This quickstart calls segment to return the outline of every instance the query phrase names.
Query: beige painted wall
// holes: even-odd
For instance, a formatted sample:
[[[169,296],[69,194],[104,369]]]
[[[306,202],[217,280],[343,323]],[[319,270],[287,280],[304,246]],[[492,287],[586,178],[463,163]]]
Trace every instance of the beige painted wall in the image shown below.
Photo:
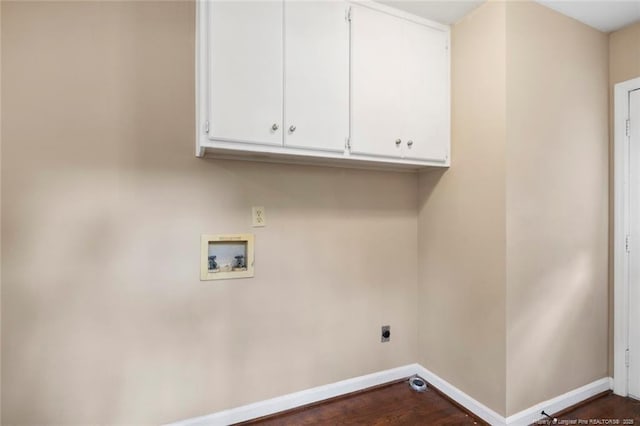
[[[610,153],[613,153],[613,122],[614,107],[613,88],[615,84],[640,76],[640,23],[636,23],[620,30],[609,34],[609,86],[610,142]],[[609,268],[609,373],[613,375],[613,358],[614,352],[613,338],[614,334],[613,327],[614,277],[614,270]],[[613,216],[613,171],[614,164],[613,155],[610,155],[610,170],[609,179],[610,185],[609,214],[611,219],[609,223],[609,264],[613,265]]]
[[[425,313],[419,313],[420,359],[426,367],[501,414],[507,416],[607,375],[607,126],[607,36],[533,2],[488,2],[454,26],[452,48],[452,131],[453,165],[447,173],[424,173],[419,180],[419,277],[420,301]]]
[[[640,76],[640,22],[609,34],[609,58],[610,62],[609,69],[609,80],[612,85],[624,81]]]
[[[2,284],[2,424],[162,423],[199,415],[409,363],[417,360],[417,176],[408,174],[195,159],[194,154],[194,4],[190,2],[3,2],[2,25],[2,151]],[[254,232],[256,236],[256,278],[221,282],[199,282],[199,242],[201,233]],[[250,229],[250,206],[265,205],[268,227]],[[392,324],[392,343],[383,345],[378,341],[381,324]]]
[[[607,35],[533,2],[509,2],[507,6],[507,336],[507,411],[509,415],[593,381],[607,376],[607,303],[608,143],[607,94],[608,62]]]
[[[505,336],[506,237],[505,220],[505,113],[505,3],[490,2],[480,7],[453,27],[452,36],[452,166],[445,174],[436,172],[421,174],[419,184],[419,253],[420,309],[419,313],[420,363],[460,389],[501,414],[505,415]]]
[[[3,2],[0,36],[2,40],[1,218],[2,240],[2,423],[159,423],[199,415],[367,373],[417,361],[504,416],[606,375],[606,333],[607,146],[606,141],[607,36],[535,4],[486,3],[454,27],[452,37],[453,164],[449,171],[415,175],[194,159],[194,5],[190,2],[67,3]],[[257,273],[255,279],[204,283],[198,280],[200,233],[256,232]],[[250,228],[250,205],[266,205],[268,227]],[[612,76],[622,69],[613,52],[624,37],[616,32],[610,36]],[[392,325],[392,344],[380,346],[378,335],[382,323]],[[244,393],[246,379],[259,382],[256,390]]]

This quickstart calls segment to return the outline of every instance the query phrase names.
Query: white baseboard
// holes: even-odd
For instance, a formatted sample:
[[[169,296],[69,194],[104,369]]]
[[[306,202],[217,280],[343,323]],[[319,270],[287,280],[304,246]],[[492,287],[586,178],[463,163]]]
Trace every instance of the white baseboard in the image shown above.
[[[350,393],[397,380],[409,377],[417,373],[419,367],[416,363],[337,382],[246,405],[203,416],[172,423],[173,426],[208,426],[227,425],[277,413],[338,396]]]
[[[453,400],[485,421],[492,425],[505,425],[505,418],[485,405],[476,400],[467,394],[430,371],[420,365],[418,374],[433,386]]]
[[[543,418],[541,411],[551,414],[556,413],[585,400],[602,392],[612,389],[613,381],[612,377],[605,377],[556,397],[535,405],[511,416],[506,419],[506,425],[512,426],[529,425]]]
[[[529,425],[543,418],[541,414],[543,410],[550,414],[556,413],[598,394],[613,388],[613,379],[609,377],[603,378],[546,401],[540,403],[506,418],[478,401],[420,365],[418,374],[432,385],[450,398],[493,426],[522,426]]]
[[[425,379],[428,383],[453,400],[486,422],[492,425],[505,425],[504,417],[494,411],[482,403],[474,399],[453,385],[420,365],[418,375]]]
[[[418,374],[434,387],[465,408],[493,426],[516,426],[532,424],[543,417],[540,413],[543,409],[548,413],[556,413],[613,387],[613,381],[611,377],[603,378],[554,398],[540,403],[506,418],[470,396],[417,363],[404,366],[353,378],[230,409],[207,415],[171,423],[171,426],[221,426],[249,420],[277,413],[397,380]]]

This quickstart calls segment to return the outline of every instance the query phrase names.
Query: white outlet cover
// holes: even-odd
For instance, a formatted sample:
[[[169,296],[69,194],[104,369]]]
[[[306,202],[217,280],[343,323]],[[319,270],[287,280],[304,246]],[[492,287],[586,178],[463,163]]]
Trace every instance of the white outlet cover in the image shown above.
[[[255,227],[265,227],[266,225],[266,215],[264,206],[253,206],[252,209],[252,226]]]

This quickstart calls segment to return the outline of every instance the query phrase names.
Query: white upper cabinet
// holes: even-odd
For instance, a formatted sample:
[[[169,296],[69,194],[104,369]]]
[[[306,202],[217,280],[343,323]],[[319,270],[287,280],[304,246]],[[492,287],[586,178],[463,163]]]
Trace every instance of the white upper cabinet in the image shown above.
[[[209,94],[210,105],[209,112],[209,137],[218,140],[276,145],[282,145],[283,77],[283,3],[278,1],[215,1],[208,4],[211,9],[209,31]]]
[[[352,82],[352,131],[351,152],[357,154],[366,154],[389,157],[402,157],[402,149],[401,142],[405,108],[403,104],[406,100],[402,89],[404,76],[405,58],[404,49],[404,21],[393,16],[366,7],[352,6],[351,52]]]
[[[349,24],[346,18],[346,4],[338,1],[285,1],[285,145],[289,147],[305,148],[343,152],[349,135]]]
[[[405,119],[403,124],[402,141],[405,158],[428,160],[448,160],[449,150],[449,69],[448,34],[440,30],[436,30],[424,25],[409,22],[405,26],[405,47],[404,54],[405,60],[403,85],[402,90],[405,95],[402,104],[402,109]]]
[[[449,126],[448,32],[402,17],[354,4],[352,12],[351,47],[352,87],[352,153],[391,157],[397,157],[445,162],[448,158]]]
[[[449,28],[374,2],[367,1],[357,2],[326,0],[249,0],[227,1],[197,1],[198,28],[197,37],[197,154],[258,160],[324,163],[358,166],[418,168],[428,166],[448,167],[449,163]]]

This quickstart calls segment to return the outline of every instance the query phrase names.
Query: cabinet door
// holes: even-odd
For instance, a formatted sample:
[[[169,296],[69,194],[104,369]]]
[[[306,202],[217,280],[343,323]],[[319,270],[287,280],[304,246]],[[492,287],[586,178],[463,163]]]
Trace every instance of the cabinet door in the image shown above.
[[[404,43],[402,47],[404,55],[402,71],[404,74],[402,91],[403,99],[400,109],[404,117],[402,144],[405,158],[444,161],[448,155],[449,133],[449,92],[447,38],[446,32],[408,21],[404,25]]]
[[[351,39],[352,129],[351,152],[357,154],[364,154],[389,157],[402,157],[402,146],[395,141],[402,138],[404,94],[402,90],[405,49],[400,48],[404,43],[404,20],[385,13],[373,10],[364,6],[352,5]]]
[[[283,77],[283,5],[281,1],[214,1],[209,4],[211,10],[209,36],[210,55],[209,120],[209,139],[276,145],[282,145]]]
[[[285,1],[285,146],[336,151],[343,152],[349,133],[349,24],[346,18],[346,4],[341,1]]]

